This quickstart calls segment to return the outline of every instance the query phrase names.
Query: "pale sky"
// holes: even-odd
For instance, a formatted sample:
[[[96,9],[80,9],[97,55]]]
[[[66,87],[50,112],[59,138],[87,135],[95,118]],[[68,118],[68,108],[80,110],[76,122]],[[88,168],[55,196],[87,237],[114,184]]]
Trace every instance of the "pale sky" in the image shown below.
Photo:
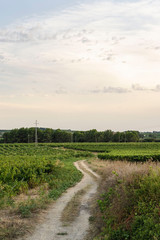
[[[19,0],[0,0],[0,122],[0,129],[7,129],[23,127],[32,127],[36,119],[40,122],[39,126],[44,127],[79,130],[95,129],[100,130],[111,129],[115,131],[131,130],[149,131],[160,130],[160,4],[160,0],[91,0],[29,0],[25,1]]]

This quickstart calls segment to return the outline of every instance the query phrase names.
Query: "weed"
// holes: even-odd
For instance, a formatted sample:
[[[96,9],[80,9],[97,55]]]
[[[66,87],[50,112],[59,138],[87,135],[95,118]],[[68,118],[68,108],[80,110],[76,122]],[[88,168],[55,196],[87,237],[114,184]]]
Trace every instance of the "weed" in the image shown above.
[[[79,190],[73,197],[69,203],[68,201],[68,203],[64,209],[61,216],[61,221],[64,223],[68,223],[73,222],[78,215],[79,215],[81,206],[81,202],[83,198],[83,197],[91,186],[89,185],[87,186],[83,189]]]
[[[64,236],[69,234],[66,232],[60,232],[62,233],[57,233],[57,235]]]
[[[103,221],[103,228],[101,229],[101,233],[97,239],[106,240],[151,240],[160,239],[160,222],[159,218],[160,212],[160,171],[155,164],[151,163],[139,164],[130,164],[126,162],[109,162],[103,164],[103,171],[99,167],[98,171],[103,173],[102,181],[100,187],[100,191],[104,192],[100,197],[98,201],[99,208],[101,212],[100,215]],[[98,220],[98,215],[97,213],[94,215],[95,219],[95,225]],[[102,162],[98,164],[96,160],[93,165],[101,166]]]

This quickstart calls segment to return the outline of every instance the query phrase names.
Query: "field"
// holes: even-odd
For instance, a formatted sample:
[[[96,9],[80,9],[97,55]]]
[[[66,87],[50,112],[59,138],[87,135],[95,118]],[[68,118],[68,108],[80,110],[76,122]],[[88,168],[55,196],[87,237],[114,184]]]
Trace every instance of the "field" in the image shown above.
[[[103,240],[118,240],[122,239],[131,240],[149,240],[151,239],[156,240],[160,239],[160,225],[159,221],[160,197],[160,163],[156,162],[160,160],[160,143],[66,143],[39,144],[36,148],[34,144],[0,144],[0,239],[7,240],[14,239],[22,235],[30,229],[30,224],[28,229],[24,229],[24,222],[26,224],[27,218],[29,222],[35,221],[34,216],[54,200],[55,200],[68,188],[75,185],[82,178],[82,174],[73,165],[74,161],[81,159],[87,159],[90,166],[102,176],[99,189],[98,204],[95,208],[96,212],[93,216],[95,223],[100,223],[99,229],[103,226],[99,235],[94,239]],[[117,160],[115,161],[106,161],[108,160]]]
[[[108,160],[120,160],[135,161],[139,161],[141,162],[149,160],[158,161],[160,160],[160,143],[77,143],[73,144],[63,144],[63,146],[69,149],[81,150],[85,151],[89,151],[93,152],[98,153],[98,157],[99,159]]]
[[[6,204],[4,197],[9,199],[16,195],[47,182],[49,189],[60,182],[61,171],[63,172],[70,168],[73,175],[73,183],[79,180],[80,176],[75,174],[77,172],[73,166],[73,161],[81,157],[85,158],[93,155],[89,152],[95,152],[100,160],[119,160],[138,161],[142,162],[147,160],[158,161],[160,160],[160,143],[74,143],[56,144],[53,143],[49,144],[40,144],[36,148],[34,144],[1,144],[0,147],[0,207]],[[74,173],[78,179],[74,179]]]
[[[2,144],[0,147],[0,208],[1,212],[0,225],[0,239],[12,239],[18,235],[21,228],[19,225],[19,217],[16,223],[16,214],[22,218],[27,218],[40,209],[44,208],[50,201],[56,199],[68,188],[76,184],[82,178],[82,174],[74,167],[73,162],[79,159],[91,156],[91,153],[83,152],[77,152],[73,150],[69,150],[53,148],[53,146],[47,145],[41,145],[36,147],[32,144]],[[15,214],[14,220],[8,221],[7,213],[10,215],[9,211]],[[3,215],[4,211],[8,212]]]
[[[80,175],[77,172],[73,166],[72,162],[81,157],[86,157],[91,156],[91,153],[77,152],[73,150],[67,150],[54,148],[49,145],[44,145],[37,147],[33,145],[23,144],[7,144],[5,145],[0,145],[0,200],[0,207],[3,203],[2,198],[7,195],[9,197],[13,196],[35,187],[43,183],[47,183],[50,187],[55,184],[58,178],[60,178],[60,174],[70,168],[71,171],[70,174],[74,173],[73,174],[73,182],[80,179]]]

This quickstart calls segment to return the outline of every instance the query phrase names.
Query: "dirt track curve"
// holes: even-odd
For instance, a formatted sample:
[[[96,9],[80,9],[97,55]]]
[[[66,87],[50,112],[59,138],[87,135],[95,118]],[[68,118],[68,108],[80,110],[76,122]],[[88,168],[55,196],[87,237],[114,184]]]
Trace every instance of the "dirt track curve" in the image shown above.
[[[98,183],[97,182],[99,176],[86,166],[84,159],[83,161],[79,161],[75,163],[76,168],[82,172],[84,176],[81,181],[75,186],[67,190],[53,205],[48,211],[44,220],[43,223],[37,226],[34,233],[29,236],[18,239],[21,240],[83,240],[87,234],[89,229],[90,205],[91,200],[97,190]],[[75,195],[82,191],[81,201],[79,204],[79,213],[75,216],[74,221],[69,221],[64,223],[62,215],[63,217],[64,210],[70,202],[72,207],[72,202]],[[72,213],[72,208],[71,211]]]

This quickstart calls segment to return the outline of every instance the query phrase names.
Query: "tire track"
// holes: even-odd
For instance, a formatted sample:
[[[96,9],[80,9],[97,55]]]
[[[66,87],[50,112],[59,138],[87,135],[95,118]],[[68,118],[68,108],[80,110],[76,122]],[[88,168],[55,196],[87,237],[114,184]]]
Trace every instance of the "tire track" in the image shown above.
[[[67,190],[53,205],[49,210],[45,217],[44,222],[36,227],[35,231],[32,235],[18,239],[21,240],[78,240],[83,240],[87,234],[89,229],[90,206],[91,200],[94,196],[97,190],[99,176],[95,173],[86,165],[84,160],[80,161],[74,163],[77,169],[81,171],[84,175],[81,181],[75,186]],[[87,189],[80,200],[78,208],[79,210],[73,222],[68,222],[64,224],[62,217],[63,216],[63,212],[67,205],[68,204],[73,201],[74,196],[83,190]],[[72,207],[71,209],[70,211],[72,211]],[[88,185],[89,187],[87,190]]]

